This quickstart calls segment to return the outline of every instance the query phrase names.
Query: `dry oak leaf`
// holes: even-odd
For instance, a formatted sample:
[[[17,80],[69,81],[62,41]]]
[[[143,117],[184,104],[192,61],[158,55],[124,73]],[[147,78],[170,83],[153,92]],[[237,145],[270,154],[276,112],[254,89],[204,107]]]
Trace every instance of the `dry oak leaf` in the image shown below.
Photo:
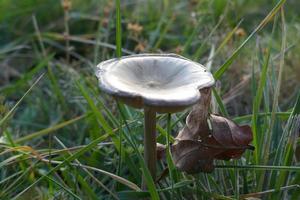
[[[176,166],[179,170],[184,171],[191,174],[201,172],[212,172],[214,168],[213,164],[213,160],[216,159],[222,160],[237,159],[244,153],[246,149],[252,149],[254,148],[248,144],[252,141],[252,134],[251,127],[247,125],[243,126],[238,125],[232,121],[224,117],[217,115],[211,114],[209,117],[210,125],[211,123],[212,130],[208,130],[205,126],[204,130],[198,130],[200,140],[190,140],[186,139],[182,140],[180,138],[176,138],[176,142],[172,146],[172,155],[174,162]],[[211,131],[208,133],[206,132]]]

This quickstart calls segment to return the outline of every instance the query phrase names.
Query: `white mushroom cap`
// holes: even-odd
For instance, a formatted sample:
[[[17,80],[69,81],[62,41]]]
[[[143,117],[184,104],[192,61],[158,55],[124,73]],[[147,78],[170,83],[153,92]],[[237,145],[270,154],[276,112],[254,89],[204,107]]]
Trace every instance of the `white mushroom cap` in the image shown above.
[[[203,88],[214,86],[214,79],[211,73],[206,71],[206,70],[202,65],[175,54],[137,54],[139,55],[127,56],[102,62],[97,67],[96,74],[99,80],[99,85],[102,90],[127,104],[136,108],[143,108],[148,107],[155,110],[156,112],[165,113],[178,112],[196,103],[200,98],[200,94],[199,90]]]

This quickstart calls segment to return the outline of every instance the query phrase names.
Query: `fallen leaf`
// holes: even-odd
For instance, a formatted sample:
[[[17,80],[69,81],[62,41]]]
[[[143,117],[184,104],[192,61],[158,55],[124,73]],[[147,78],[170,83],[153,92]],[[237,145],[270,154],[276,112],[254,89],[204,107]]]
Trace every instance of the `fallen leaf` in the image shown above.
[[[207,130],[207,127],[203,130],[199,129],[197,133],[201,139],[197,140],[193,139],[187,139],[182,133],[180,138],[176,138],[176,142],[172,146],[172,156],[175,164],[178,169],[185,172],[189,173],[208,172],[212,172],[214,168],[213,164],[213,160],[216,159],[222,160],[237,159],[244,153],[246,149],[253,149],[249,144],[252,140],[252,134],[250,126],[240,126],[236,124],[232,121],[224,117],[217,115],[210,114],[209,119],[213,130]],[[184,140],[180,139],[181,137],[185,138]]]

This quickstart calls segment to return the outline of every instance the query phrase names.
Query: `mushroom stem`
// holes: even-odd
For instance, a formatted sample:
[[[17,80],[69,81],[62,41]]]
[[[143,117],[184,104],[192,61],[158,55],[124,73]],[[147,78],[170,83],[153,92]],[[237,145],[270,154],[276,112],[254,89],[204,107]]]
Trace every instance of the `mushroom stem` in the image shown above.
[[[153,110],[149,108],[145,108],[144,111],[144,159],[146,164],[153,179],[154,180],[155,180],[156,174],[156,161],[157,157],[156,148],[156,112]],[[142,186],[143,189],[146,189],[145,177],[143,177]]]

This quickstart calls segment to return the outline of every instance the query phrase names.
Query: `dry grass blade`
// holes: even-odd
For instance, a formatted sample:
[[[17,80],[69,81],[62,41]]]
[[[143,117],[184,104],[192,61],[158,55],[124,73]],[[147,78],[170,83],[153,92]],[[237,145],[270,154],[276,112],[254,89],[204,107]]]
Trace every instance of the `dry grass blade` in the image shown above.
[[[86,115],[82,115],[69,120],[55,125],[51,127],[35,132],[22,137],[15,140],[17,141],[14,142],[18,143],[22,143],[28,141],[37,137],[40,137],[48,134],[52,132],[57,130],[74,123],[82,119],[83,119],[89,115],[90,114],[84,114]]]
[[[296,184],[298,185],[291,185],[282,187],[281,186],[279,190],[273,189],[263,191],[259,192],[252,193],[240,195],[240,198],[242,199],[251,198],[249,197],[256,198],[260,198],[264,196],[265,195],[279,191],[283,191],[295,189],[300,189],[300,185]]]
[[[86,44],[95,45],[97,45],[111,49],[116,50],[117,48],[116,46],[108,43],[92,40],[87,39],[77,36],[69,36],[69,40],[75,42]],[[54,33],[44,33],[44,36],[47,37],[54,39],[60,40],[64,40],[64,36],[60,34]],[[135,54],[134,52],[123,48],[121,49],[123,53],[131,55],[131,54]]]
[[[87,169],[85,168],[82,169],[96,182],[96,183],[100,185],[100,187],[104,188],[114,199],[119,199],[116,195],[99,180]],[[54,138],[64,149],[68,149],[67,148],[55,135]],[[75,159],[76,164],[80,165],[78,166],[82,165],[78,159]],[[68,151],[69,155],[72,155],[71,151]]]
[[[18,106],[29,93],[42,78],[43,77],[45,73],[44,73],[40,75],[36,80],[25,93],[17,102],[9,112],[0,120],[0,127],[2,126],[5,121],[9,118]]]
[[[282,75],[284,64],[285,56],[284,52],[286,47],[286,27],[283,8],[281,9],[282,33],[282,41],[280,54],[281,56],[279,64],[279,69],[278,73],[277,82],[274,95],[272,107],[271,118],[270,128],[268,130],[267,136],[265,142],[266,140],[266,143],[264,155],[265,155],[263,160],[265,161],[264,164],[269,160],[269,150],[271,142],[272,134],[273,131],[272,131],[275,121],[275,114],[278,110],[278,103],[281,85],[282,79]]]
[[[86,165],[74,163],[70,163],[70,165],[87,169],[97,172],[101,173],[108,176],[121,183],[136,191],[141,191],[141,189],[135,184],[122,177],[116,175],[111,173],[104,170],[103,170],[93,167]],[[61,164],[64,162],[60,161],[56,161],[52,160],[51,161],[47,159],[42,159],[42,161],[47,162],[54,164]]]
[[[220,78],[226,71],[229,67],[240,52],[241,50],[255,34],[265,26],[275,15],[283,5],[284,4],[286,0],[280,0],[277,4],[270,12],[261,22],[254,30],[245,40],[233,53],[225,62],[214,74],[215,79],[220,79]]]

